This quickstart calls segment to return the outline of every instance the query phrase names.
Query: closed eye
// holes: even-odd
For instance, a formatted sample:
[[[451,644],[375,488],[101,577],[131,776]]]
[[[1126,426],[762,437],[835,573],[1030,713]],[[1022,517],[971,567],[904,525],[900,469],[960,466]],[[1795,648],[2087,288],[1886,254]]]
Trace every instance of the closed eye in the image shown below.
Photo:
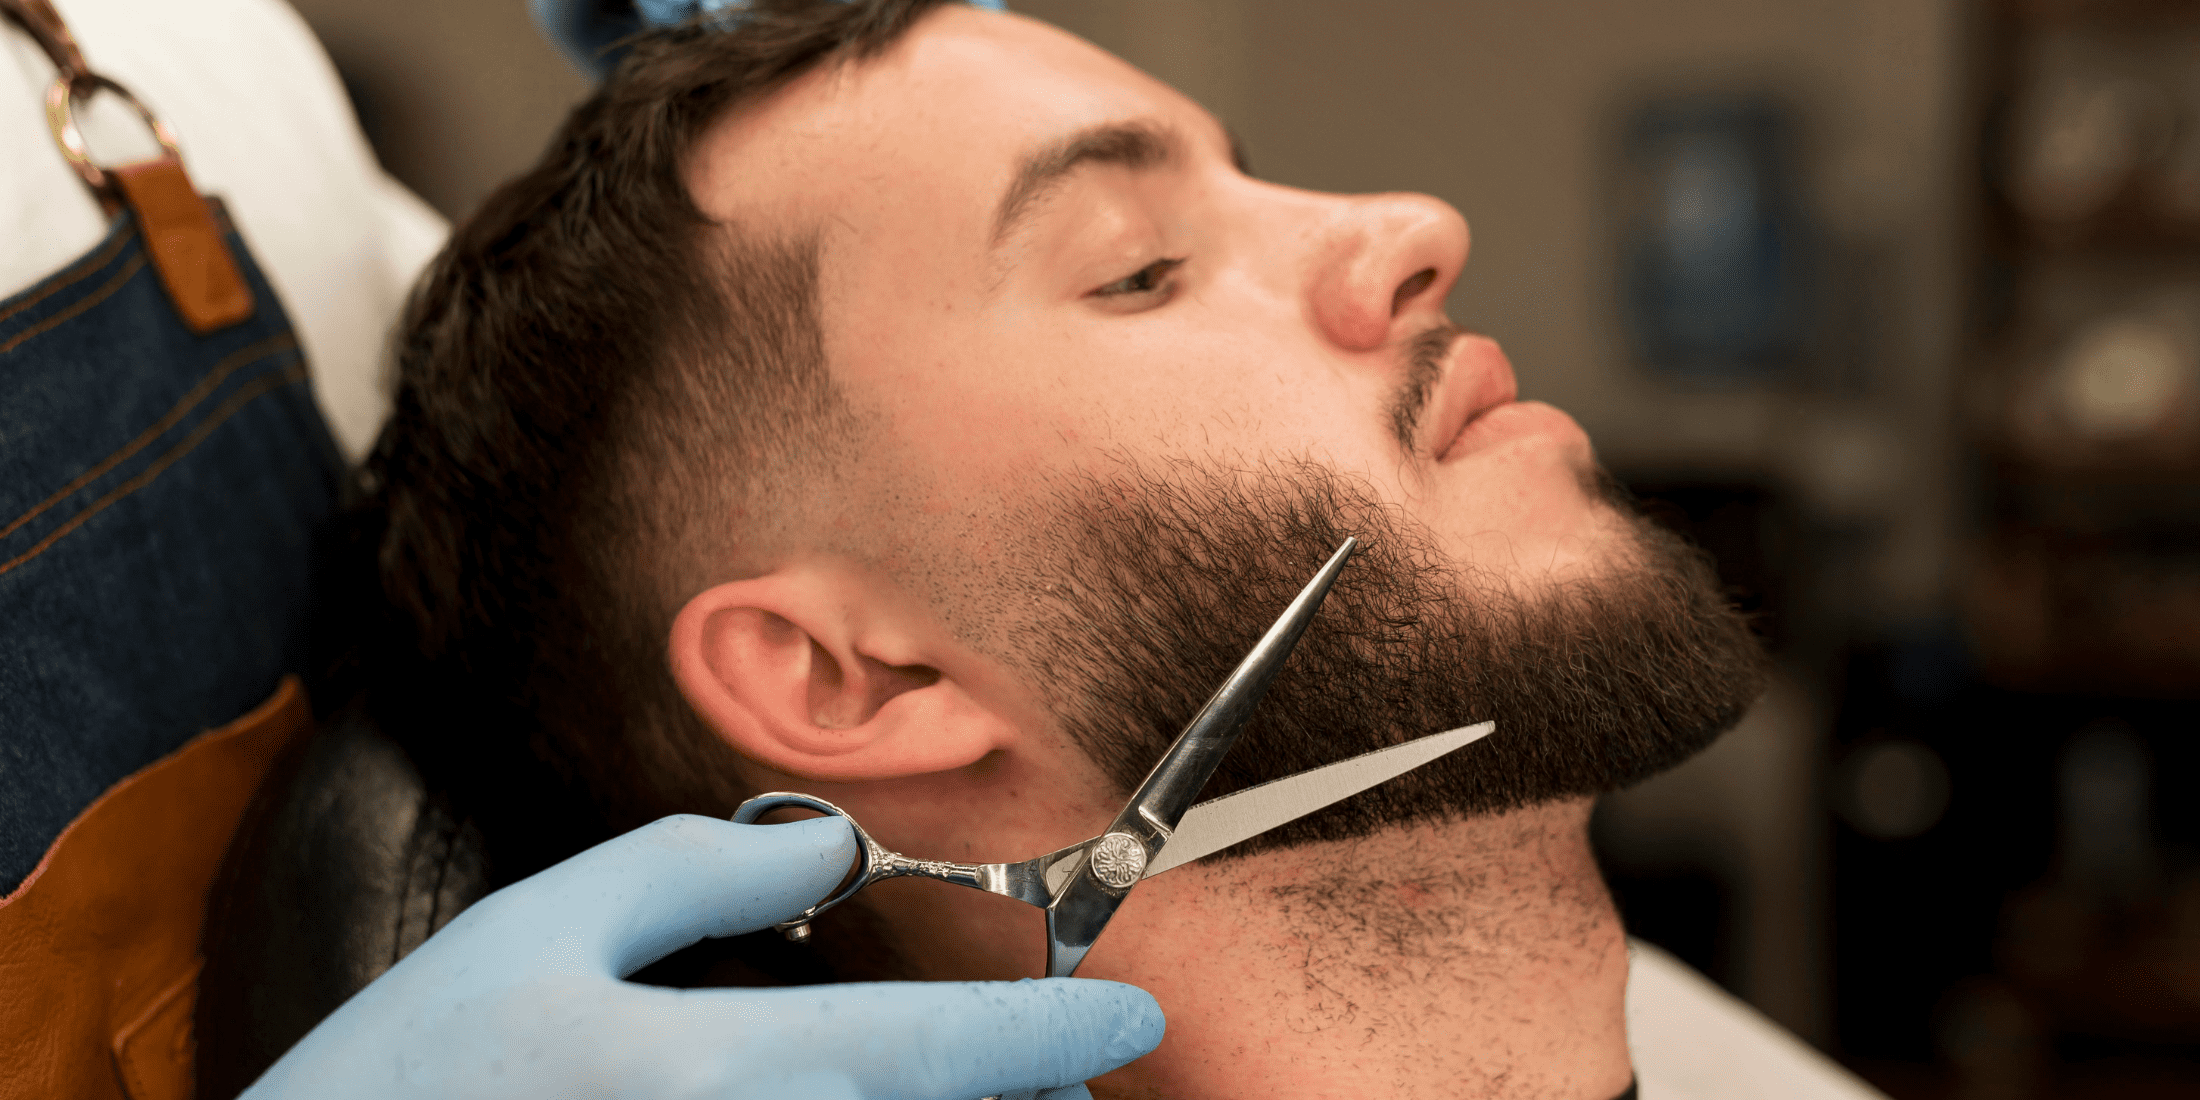
[[[1168,292],[1174,287],[1166,277],[1185,262],[1183,258],[1158,260],[1121,279],[1104,285],[1090,292],[1089,296],[1102,299],[1147,296]]]

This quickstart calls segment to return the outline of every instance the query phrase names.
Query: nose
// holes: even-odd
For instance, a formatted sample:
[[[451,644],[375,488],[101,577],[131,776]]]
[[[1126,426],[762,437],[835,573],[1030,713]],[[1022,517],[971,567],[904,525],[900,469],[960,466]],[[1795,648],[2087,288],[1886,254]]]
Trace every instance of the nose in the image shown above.
[[[1345,198],[1323,247],[1309,287],[1313,315],[1327,337],[1341,347],[1353,351],[1374,350],[1408,333],[1398,331],[1403,325],[1422,330],[1458,278],[1470,247],[1469,225],[1455,208],[1428,195],[1385,194]]]

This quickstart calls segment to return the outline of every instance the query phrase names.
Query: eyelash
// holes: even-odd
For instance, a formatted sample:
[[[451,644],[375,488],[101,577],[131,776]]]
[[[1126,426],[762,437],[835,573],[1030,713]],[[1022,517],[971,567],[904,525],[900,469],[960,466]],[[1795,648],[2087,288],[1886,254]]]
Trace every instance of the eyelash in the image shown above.
[[[1185,258],[1166,258],[1154,262],[1125,277],[1091,291],[1091,296],[1105,299],[1139,295],[1150,295],[1172,289],[1171,284],[1165,281],[1167,276],[1185,262]]]

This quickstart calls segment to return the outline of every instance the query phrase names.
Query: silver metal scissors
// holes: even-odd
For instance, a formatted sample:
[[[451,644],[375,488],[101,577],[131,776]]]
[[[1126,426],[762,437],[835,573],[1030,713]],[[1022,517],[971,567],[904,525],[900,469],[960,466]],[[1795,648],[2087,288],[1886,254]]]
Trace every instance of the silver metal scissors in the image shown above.
[[[1441,757],[1494,731],[1492,721],[1455,729],[1296,774],[1195,805],[1191,803],[1241,734],[1252,712],[1358,544],[1348,537],[1176,739],[1105,832],[1054,852],[1017,863],[972,864],[912,859],[881,847],[850,818],[862,852],[851,878],[835,893],[777,928],[796,942],[809,938],[808,921],[878,880],[904,876],[931,878],[1015,898],[1047,913],[1047,976],[1071,976],[1137,882],[1243,841]],[[802,808],[842,817],[849,815],[829,802],[798,792],[771,792],[746,800],[732,817],[736,823],[754,823],[774,809]]]

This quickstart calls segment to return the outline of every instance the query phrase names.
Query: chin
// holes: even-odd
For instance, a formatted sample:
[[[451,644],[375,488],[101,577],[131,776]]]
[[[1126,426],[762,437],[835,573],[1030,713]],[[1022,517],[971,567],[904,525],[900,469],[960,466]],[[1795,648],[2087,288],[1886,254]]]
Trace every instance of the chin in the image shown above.
[[[1607,575],[1639,562],[1637,520],[1624,488],[1596,464],[1585,440],[1577,454],[1553,456],[1556,460],[1527,471],[1510,471],[1517,494],[1493,508],[1476,509],[1464,515],[1431,517],[1430,527],[1443,551],[1461,572],[1463,583],[1485,585],[1494,580],[1526,583],[1530,588]]]

